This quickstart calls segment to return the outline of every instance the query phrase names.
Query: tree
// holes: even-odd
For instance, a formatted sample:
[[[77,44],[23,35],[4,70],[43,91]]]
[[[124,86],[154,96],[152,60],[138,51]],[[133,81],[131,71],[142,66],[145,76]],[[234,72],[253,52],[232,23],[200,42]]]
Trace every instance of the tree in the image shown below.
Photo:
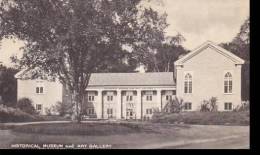
[[[18,71],[17,69],[11,68],[6,67],[0,64],[0,94],[2,102],[7,106],[11,107],[15,106],[16,101],[17,97],[17,82],[14,76]]]
[[[178,59],[180,55],[186,54],[188,51],[181,45],[184,40],[185,42],[185,38],[179,33],[175,36],[166,36],[164,30],[170,25],[168,25],[166,20],[167,14],[164,14],[161,16],[157,13],[147,10],[146,15],[151,17],[157,20],[159,25],[160,29],[159,33],[148,33],[147,32],[145,36],[142,37],[146,38],[140,42],[139,41],[136,49],[134,46],[134,53],[141,64],[144,65],[147,72],[167,72],[174,71],[174,62]],[[144,25],[150,21],[143,20],[145,21],[142,21]]]
[[[61,82],[69,87],[70,91],[73,95],[74,113],[76,118],[80,123],[81,115],[81,107],[84,93],[90,79],[91,73],[100,71],[106,62],[120,59],[123,53],[129,53],[129,50],[123,49],[124,45],[129,47],[134,50],[143,49],[153,45],[145,45],[146,36],[155,36],[158,38],[163,38],[163,32],[165,23],[160,23],[164,17],[158,16],[156,12],[151,9],[143,8],[140,4],[141,0],[84,0],[39,0],[35,1],[29,0],[2,0],[0,10],[0,37],[16,37],[21,40],[24,40],[26,45],[22,59],[17,61],[21,66],[38,71],[53,77],[58,77]]]
[[[242,99],[245,100],[249,100],[250,84],[250,72],[249,74],[250,68],[250,18],[247,18],[240,28],[240,31],[232,41],[233,42],[219,44],[222,46],[222,47],[228,50],[245,60],[245,64],[242,67]]]
[[[69,102],[57,102],[57,104],[52,107],[52,108],[54,112],[59,114],[61,116],[65,116],[66,114],[70,114],[73,112],[71,110],[72,108],[70,104],[67,103]]]

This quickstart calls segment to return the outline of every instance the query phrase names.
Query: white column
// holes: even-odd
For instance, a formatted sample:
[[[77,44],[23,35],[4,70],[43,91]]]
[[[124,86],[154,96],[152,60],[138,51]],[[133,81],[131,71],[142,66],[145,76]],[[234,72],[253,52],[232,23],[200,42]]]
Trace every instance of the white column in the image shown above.
[[[159,111],[161,111],[161,107],[162,101],[161,92],[162,90],[161,89],[157,89],[157,106],[159,109]]]
[[[117,101],[116,105],[117,103],[116,108],[116,117],[117,119],[121,119],[121,107],[122,103],[121,90],[118,89],[117,92]]]
[[[103,111],[102,106],[102,91],[104,90],[98,90],[97,102],[95,103],[97,104],[96,109],[97,118],[100,118],[98,119],[102,118],[102,109]]]
[[[141,113],[142,107],[141,109],[142,103],[141,104],[142,100],[141,96],[142,98],[141,91],[139,88],[137,91],[137,96],[136,111],[136,117],[137,119],[141,119]]]

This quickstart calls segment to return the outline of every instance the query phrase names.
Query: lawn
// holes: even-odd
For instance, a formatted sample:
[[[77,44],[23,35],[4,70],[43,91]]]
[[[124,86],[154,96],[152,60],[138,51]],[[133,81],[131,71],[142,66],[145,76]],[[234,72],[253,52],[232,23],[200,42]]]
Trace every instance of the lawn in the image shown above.
[[[135,133],[147,132],[146,133],[152,132],[156,132],[148,128],[145,128],[142,124],[120,123],[59,123],[57,124],[35,124],[25,125],[13,128],[13,131],[27,133],[43,134],[52,135],[97,135],[101,136],[110,135],[117,135]]]
[[[58,124],[45,124],[23,125],[18,127],[14,127],[13,130],[0,130],[0,148],[10,148],[11,144],[76,144],[91,144],[102,145],[107,144],[111,145],[111,148],[142,148],[146,149],[157,148],[172,148],[173,145],[195,141],[197,142],[201,140],[210,139],[221,141],[224,138],[233,138],[233,141],[242,142],[242,141],[247,144],[245,147],[249,146],[249,126],[236,126],[196,125],[182,125],[180,124],[176,125],[172,124],[148,123],[84,123],[80,124],[66,123],[60,123]],[[229,147],[230,144],[225,144],[225,147]]]
[[[195,112],[191,112],[171,113],[169,114],[165,113],[158,113],[153,116],[152,122],[159,123],[172,123],[170,124],[179,123],[191,124],[206,125],[249,125],[250,123],[250,115],[248,111],[238,112],[203,112],[193,111]]]

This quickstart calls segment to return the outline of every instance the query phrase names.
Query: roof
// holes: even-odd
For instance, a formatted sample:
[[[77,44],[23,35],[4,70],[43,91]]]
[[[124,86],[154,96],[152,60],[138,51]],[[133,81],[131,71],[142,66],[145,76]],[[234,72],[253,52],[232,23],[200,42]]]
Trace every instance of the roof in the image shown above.
[[[94,73],[92,74],[89,82],[89,86],[152,86],[171,85],[175,85],[174,79],[173,76],[173,72],[152,72],[150,73]]]
[[[215,49],[215,51],[220,53],[224,56],[228,58],[234,62],[236,64],[244,64],[244,60],[240,58],[234,54],[229,51],[228,51],[220,46],[216,44],[211,41],[208,41],[204,43],[189,53],[182,57],[176,61],[175,62],[174,64],[177,65],[181,65],[185,62],[187,61],[201,52],[205,49],[209,47]]]
[[[175,82],[173,76],[173,72],[152,72],[148,73],[92,73],[89,82],[88,86],[175,86]],[[31,71],[27,69],[28,70],[24,69],[16,74],[14,78],[24,78],[22,77],[28,78],[28,74],[31,75]]]

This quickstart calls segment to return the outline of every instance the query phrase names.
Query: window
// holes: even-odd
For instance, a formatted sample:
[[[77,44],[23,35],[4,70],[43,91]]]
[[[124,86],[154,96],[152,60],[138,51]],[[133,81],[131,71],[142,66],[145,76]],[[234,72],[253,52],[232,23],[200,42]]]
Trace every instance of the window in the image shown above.
[[[36,109],[37,111],[41,111],[42,109],[42,105],[40,104],[36,104]]]
[[[128,95],[126,99],[128,101],[132,101],[133,100],[133,96],[129,95]]]
[[[166,99],[167,101],[172,100],[172,96],[170,95],[166,95]]]
[[[228,102],[224,103],[224,110],[232,110],[232,103],[231,102]]]
[[[94,96],[88,96],[88,101],[94,101]]]
[[[190,102],[186,102],[184,105],[184,110],[191,110],[192,108],[192,103]]]
[[[36,83],[36,94],[43,94],[45,90],[44,89],[44,82],[41,80],[37,80]]]
[[[152,114],[152,109],[146,109],[146,114]]]
[[[43,94],[43,87],[36,87],[36,93],[39,94]]]
[[[107,96],[107,101],[113,101],[113,96]]]
[[[146,98],[147,101],[152,101],[152,95],[147,95]]]
[[[230,72],[228,72],[225,74],[224,81],[224,93],[232,93],[232,76]]]
[[[107,114],[108,114],[112,115],[113,113],[113,109],[112,108],[108,108],[107,110]]]
[[[91,115],[95,114],[94,108],[88,108],[88,114]]]
[[[192,93],[192,77],[190,73],[189,73],[185,75],[184,84],[184,93],[188,94]]]

